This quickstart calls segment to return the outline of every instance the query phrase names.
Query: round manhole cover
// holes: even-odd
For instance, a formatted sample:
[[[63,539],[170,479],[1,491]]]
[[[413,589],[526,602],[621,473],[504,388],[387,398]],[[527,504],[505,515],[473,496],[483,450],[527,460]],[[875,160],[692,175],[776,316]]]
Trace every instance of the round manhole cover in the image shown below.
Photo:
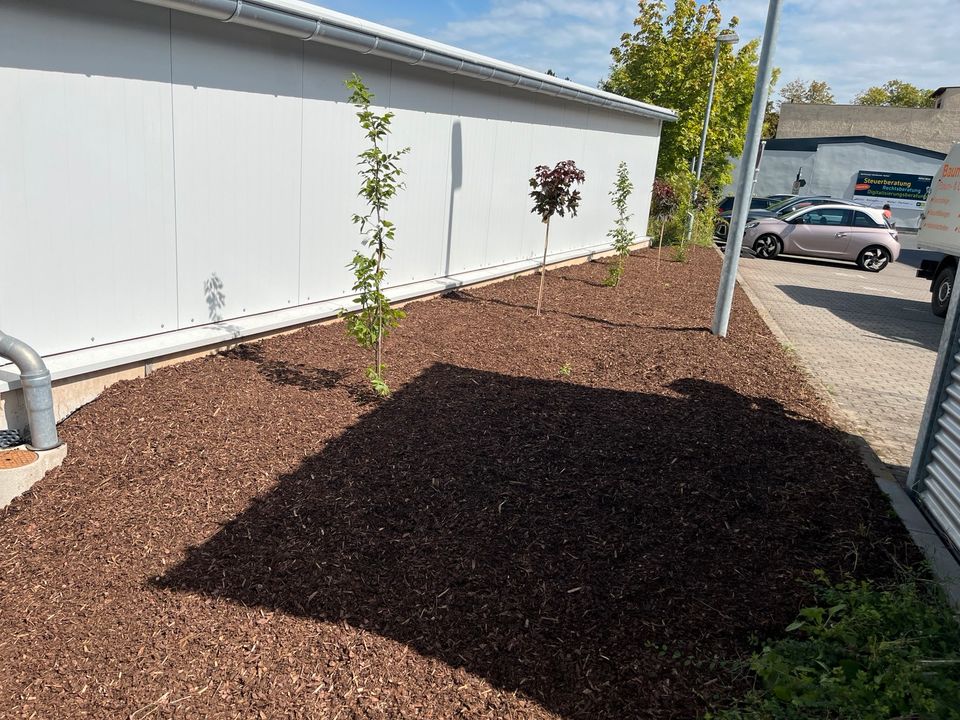
[[[31,451],[18,449],[12,450],[0,451],[0,470],[18,468],[29,464],[38,459],[37,453]]]

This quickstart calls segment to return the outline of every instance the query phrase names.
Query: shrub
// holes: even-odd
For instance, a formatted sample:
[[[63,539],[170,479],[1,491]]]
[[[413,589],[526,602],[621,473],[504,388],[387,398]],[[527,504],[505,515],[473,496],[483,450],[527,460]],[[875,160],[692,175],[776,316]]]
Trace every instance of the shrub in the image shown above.
[[[911,580],[883,589],[866,582],[846,582],[835,586],[825,582],[817,588],[818,605],[801,610],[798,619],[787,628],[788,637],[768,644],[749,664],[761,683],[740,707],[707,716],[720,720],[883,719],[948,720],[960,718],[960,626],[937,587],[921,580]]]

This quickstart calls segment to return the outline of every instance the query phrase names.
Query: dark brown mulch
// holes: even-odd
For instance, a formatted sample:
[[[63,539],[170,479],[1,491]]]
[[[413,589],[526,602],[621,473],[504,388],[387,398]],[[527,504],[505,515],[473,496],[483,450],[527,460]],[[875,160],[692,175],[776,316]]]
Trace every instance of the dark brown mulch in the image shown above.
[[[0,517],[0,712],[4,717],[689,718],[740,691],[744,683],[719,663],[750,652],[752,638],[778,633],[810,595],[802,581],[815,568],[885,579],[915,554],[864,467],[743,295],[738,295],[731,338],[721,342],[708,333],[719,263],[714,252],[702,250],[687,265],[665,262],[658,275],[652,251],[631,258],[622,288],[602,288],[603,262],[559,269],[548,276],[545,317],[533,317],[537,278],[531,276],[416,304],[388,347],[393,398],[373,402],[361,379],[365,359],[337,325],[312,328],[118,384],[63,424],[71,454],[63,466]]]

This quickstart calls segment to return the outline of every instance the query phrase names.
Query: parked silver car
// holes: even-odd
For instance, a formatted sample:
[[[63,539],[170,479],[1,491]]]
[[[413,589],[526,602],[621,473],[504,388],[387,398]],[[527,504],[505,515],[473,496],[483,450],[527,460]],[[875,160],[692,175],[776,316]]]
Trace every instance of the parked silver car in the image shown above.
[[[900,249],[897,232],[888,223],[879,209],[837,204],[807,207],[779,218],[761,218],[748,223],[743,240],[743,246],[753,250],[759,258],[773,258],[780,254],[798,255],[856,262],[861,269],[872,272],[879,272],[899,257]]]

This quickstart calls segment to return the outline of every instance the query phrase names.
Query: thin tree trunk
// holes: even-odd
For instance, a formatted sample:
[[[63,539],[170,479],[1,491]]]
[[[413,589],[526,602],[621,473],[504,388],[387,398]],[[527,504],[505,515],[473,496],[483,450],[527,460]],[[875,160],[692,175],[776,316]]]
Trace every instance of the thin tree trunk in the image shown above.
[[[664,224],[661,224],[660,237],[658,245],[658,252],[657,271],[659,274],[660,266],[660,262],[662,251],[662,247],[664,231]]]
[[[377,336],[375,350],[375,367],[377,377],[382,381],[383,377],[382,372],[382,350],[383,328],[383,317],[382,312],[383,308],[381,294],[380,281],[378,279],[376,283],[377,301],[376,324],[377,322]],[[376,272],[378,278],[379,277],[384,255],[383,231],[383,227],[380,209],[376,208],[377,226],[379,233],[376,251],[377,255]],[[378,185],[380,180],[379,175],[379,169],[378,167],[375,176]]]
[[[545,265],[547,257],[550,225],[550,219],[548,218],[546,222],[544,252],[541,267],[541,274],[538,298],[536,312],[537,317],[541,315],[542,300],[544,288],[545,274]]]

